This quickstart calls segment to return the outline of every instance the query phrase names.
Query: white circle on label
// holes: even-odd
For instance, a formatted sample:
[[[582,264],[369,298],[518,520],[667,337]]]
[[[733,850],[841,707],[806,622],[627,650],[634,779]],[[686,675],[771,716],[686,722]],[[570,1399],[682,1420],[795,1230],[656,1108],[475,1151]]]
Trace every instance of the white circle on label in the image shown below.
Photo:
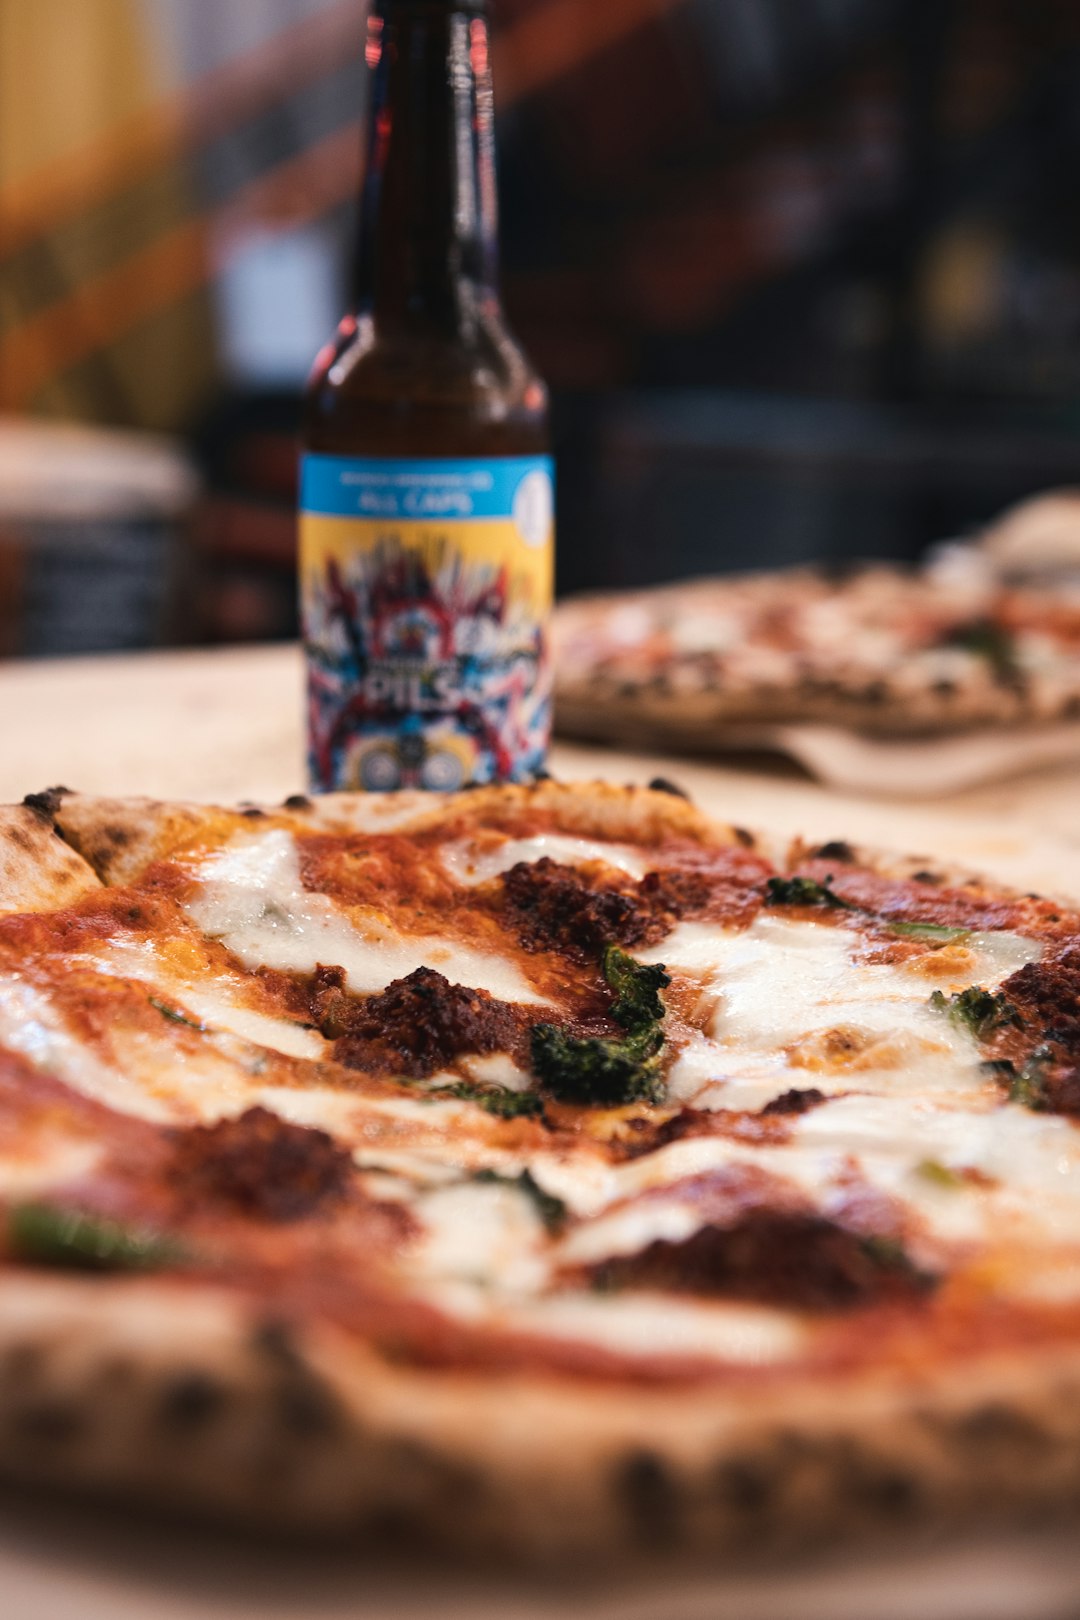
[[[513,520],[526,545],[535,548],[545,545],[549,537],[553,519],[553,489],[551,475],[543,469],[534,469],[524,476],[516,489],[513,502]]]

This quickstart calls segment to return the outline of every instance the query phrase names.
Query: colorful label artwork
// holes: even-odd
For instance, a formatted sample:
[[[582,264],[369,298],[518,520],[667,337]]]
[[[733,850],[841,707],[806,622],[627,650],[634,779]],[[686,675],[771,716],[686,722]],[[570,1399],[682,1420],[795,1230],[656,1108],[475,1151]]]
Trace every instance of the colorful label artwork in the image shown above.
[[[553,593],[553,468],[547,457],[452,460],[376,460],[308,454],[302,465],[300,556],[302,618],[308,670],[310,783],[316,791],[421,789],[451,791],[468,784],[530,779],[544,765],[552,715],[546,631]]]

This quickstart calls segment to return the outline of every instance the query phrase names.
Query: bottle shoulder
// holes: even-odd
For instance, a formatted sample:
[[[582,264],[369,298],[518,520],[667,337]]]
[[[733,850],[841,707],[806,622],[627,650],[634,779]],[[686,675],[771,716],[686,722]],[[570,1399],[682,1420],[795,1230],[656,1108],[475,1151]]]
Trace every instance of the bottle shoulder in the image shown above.
[[[305,401],[305,435],[310,448],[346,453],[369,448],[391,454],[539,453],[547,449],[548,394],[545,385],[497,313],[487,312],[451,337],[437,332],[380,330],[369,318],[361,318],[351,339],[322,361],[309,383]]]

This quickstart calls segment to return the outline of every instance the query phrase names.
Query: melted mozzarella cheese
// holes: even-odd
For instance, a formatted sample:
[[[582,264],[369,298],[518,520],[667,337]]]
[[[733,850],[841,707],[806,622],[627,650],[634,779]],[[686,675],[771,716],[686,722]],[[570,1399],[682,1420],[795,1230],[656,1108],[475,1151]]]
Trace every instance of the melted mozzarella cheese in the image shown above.
[[[478,849],[470,840],[444,846],[439,855],[449,875],[459,884],[472,887],[490,881],[520,863],[533,864],[546,857],[562,865],[577,866],[600,862],[639,880],[650,869],[647,860],[637,851],[622,845],[557,834],[544,834],[526,838],[508,839],[494,848]]]
[[[413,936],[400,933],[389,920],[369,914],[348,916],[325,896],[304,890],[296,845],[288,831],[277,829],[259,836],[239,839],[207,859],[199,869],[199,891],[186,907],[189,917],[209,936],[219,940],[250,970],[262,967],[311,974],[319,964],[341,966],[352,991],[373,993],[422,966],[434,968],[453,981],[487,991],[501,1000],[546,1005],[510,960],[435,936]]]
[[[426,1193],[415,1205],[426,1235],[408,1256],[409,1272],[419,1277],[469,1279],[510,1291],[529,1292],[544,1285],[548,1269],[541,1253],[543,1230],[535,1204],[520,1188],[499,1183],[462,1182]]]
[[[1075,1237],[1080,1209],[1080,1134],[1069,1119],[1000,1103],[976,1113],[905,1098],[853,1096],[838,1099],[797,1119],[792,1147],[776,1149],[770,1168],[779,1168],[819,1199],[846,1157],[854,1156],[869,1184],[918,1209],[932,1230],[940,1236],[974,1238],[984,1231],[1003,1237],[1021,1233],[1053,1244]],[[955,1173],[974,1170],[986,1181],[946,1185],[919,1170],[928,1163]]]
[[[233,1034],[249,1042],[292,1057],[316,1060],[324,1055],[327,1044],[318,1032],[293,1020],[260,1012],[244,1005],[228,993],[224,982],[193,981],[172,971],[153,940],[137,941],[125,939],[113,941],[107,950],[98,953],[87,963],[98,971],[109,972],[153,986],[177,1000],[185,1012],[216,1030]]]
[[[20,1140],[10,1155],[0,1155],[0,1191],[5,1198],[15,1200],[31,1198],[65,1183],[75,1182],[91,1174],[105,1155],[104,1145],[97,1141],[78,1141],[57,1137],[52,1140],[33,1139],[29,1142]]]
[[[462,1068],[471,1080],[478,1083],[496,1085],[510,1091],[523,1092],[530,1088],[531,1081],[529,1075],[506,1053],[492,1053],[462,1058],[461,1063]],[[450,1076],[451,1082],[457,1077]]]
[[[148,1092],[124,1065],[107,1062],[74,1036],[46,994],[16,977],[4,976],[0,978],[0,1043],[89,1097],[123,1112],[151,1120],[164,1121],[174,1117],[166,1102]]]
[[[497,1329],[595,1345],[613,1352],[630,1355],[701,1357],[745,1365],[766,1365],[786,1361],[803,1351],[809,1335],[807,1327],[788,1311],[750,1305],[687,1301],[659,1293],[631,1292],[621,1295],[562,1292],[533,1299],[492,1297],[490,1291],[464,1282],[445,1282],[426,1290],[429,1301],[452,1315]]]
[[[810,1085],[822,1089],[981,1093],[987,1086],[974,1037],[930,1007],[931,982],[902,965],[853,960],[857,939],[842,926],[794,920],[766,911],[745,931],[686,922],[641,958],[700,979],[713,1008],[706,1033],[690,1038],[668,1073],[670,1096],[676,1101],[726,1108],[758,1108],[779,1086]],[[947,993],[975,981],[991,989],[1009,973],[1040,954],[1038,945],[1015,934],[973,934],[966,942],[977,964],[953,984],[944,978],[933,982]],[[854,1053],[834,1060],[819,1039],[832,1031],[842,1031]]]
[[[699,1212],[688,1202],[650,1199],[626,1204],[577,1228],[560,1248],[561,1259],[568,1265],[591,1265],[614,1257],[639,1253],[655,1242],[678,1244],[693,1236],[703,1225]]]

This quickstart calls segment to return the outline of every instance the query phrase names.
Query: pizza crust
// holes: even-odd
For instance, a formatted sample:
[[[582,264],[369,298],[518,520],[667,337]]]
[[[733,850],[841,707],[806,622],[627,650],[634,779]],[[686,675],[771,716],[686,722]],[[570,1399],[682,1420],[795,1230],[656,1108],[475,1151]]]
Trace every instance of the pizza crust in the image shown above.
[[[394,1367],[326,1327],[296,1329],[211,1288],[182,1290],[157,1283],[27,1277],[0,1283],[0,1473],[11,1480],[87,1491],[245,1526],[382,1546],[391,1538],[462,1555],[523,1561],[634,1562],[671,1553],[730,1559],[748,1546],[806,1549],[876,1531],[1006,1520],[1019,1512],[1074,1511],[1080,1500],[1080,1368],[1074,1354],[987,1358],[984,1363],[892,1380],[790,1385],[756,1392],[629,1390],[525,1376],[483,1378]]]
[[[89,864],[57,834],[49,815],[24,804],[19,806],[0,806],[0,912],[47,911],[70,905],[103,885]]]
[[[458,806],[475,813],[492,813],[508,821],[529,811],[551,816],[558,830],[568,834],[637,842],[649,847],[672,835],[707,845],[753,847],[754,839],[743,830],[715,823],[687,801],[671,793],[599,783],[560,784],[552,781],[530,786],[500,786],[476,789],[456,801],[451,796],[420,794],[387,795],[370,804],[363,795],[327,795],[314,802],[299,795],[278,807],[245,806],[235,809],[157,801],[145,798],[111,799],[64,792],[55,807],[55,830],[108,886],[134,881],[150,864],[202,841],[280,825],[299,833],[316,831],[348,834],[417,833],[441,823]]]

